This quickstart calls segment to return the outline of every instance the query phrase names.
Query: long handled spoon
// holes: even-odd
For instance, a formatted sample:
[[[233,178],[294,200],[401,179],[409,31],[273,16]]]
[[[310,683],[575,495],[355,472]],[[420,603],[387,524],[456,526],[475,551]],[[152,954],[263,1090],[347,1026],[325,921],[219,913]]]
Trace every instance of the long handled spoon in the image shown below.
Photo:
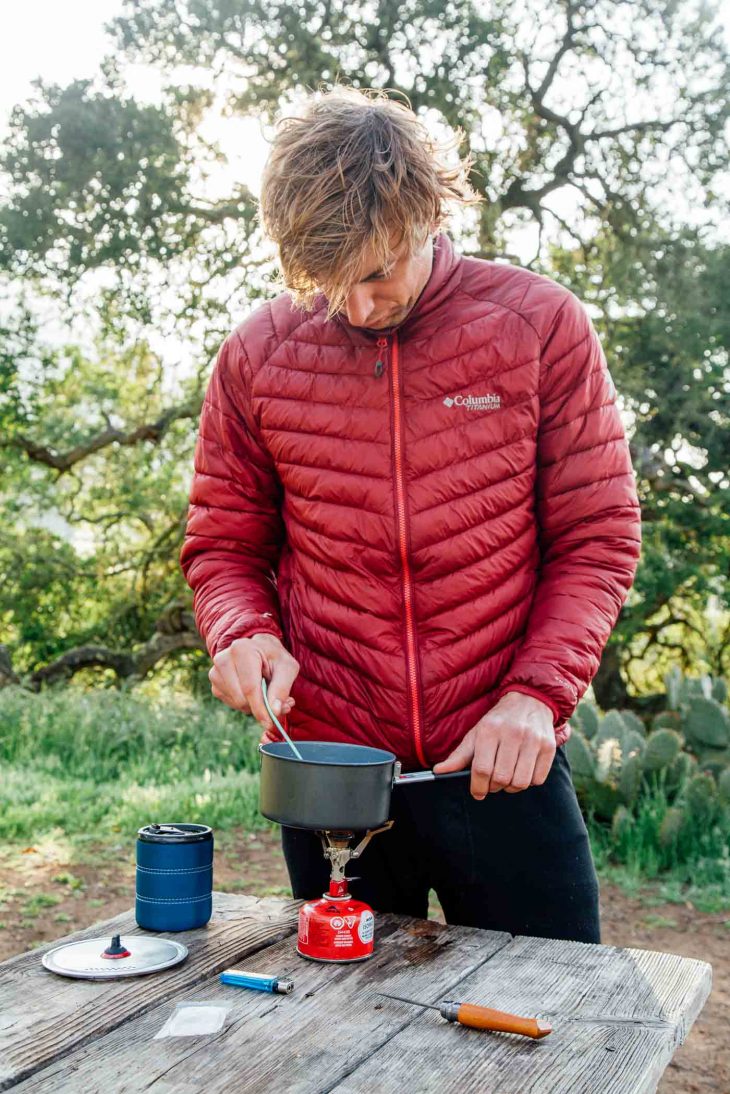
[[[262,690],[264,702],[267,710],[272,720],[284,739],[290,747],[297,759],[303,760],[303,757],[276,716],[269,703],[267,691],[267,685],[266,681],[262,676]]]

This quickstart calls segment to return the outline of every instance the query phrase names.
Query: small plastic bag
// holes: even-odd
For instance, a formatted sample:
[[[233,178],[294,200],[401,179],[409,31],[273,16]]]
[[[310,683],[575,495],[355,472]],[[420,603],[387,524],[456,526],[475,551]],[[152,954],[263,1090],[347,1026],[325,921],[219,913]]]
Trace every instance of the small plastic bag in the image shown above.
[[[176,1004],[174,1011],[161,1028],[155,1035],[154,1039],[174,1037],[193,1037],[211,1035],[220,1031],[224,1024],[230,1008],[212,1002],[186,1002]]]

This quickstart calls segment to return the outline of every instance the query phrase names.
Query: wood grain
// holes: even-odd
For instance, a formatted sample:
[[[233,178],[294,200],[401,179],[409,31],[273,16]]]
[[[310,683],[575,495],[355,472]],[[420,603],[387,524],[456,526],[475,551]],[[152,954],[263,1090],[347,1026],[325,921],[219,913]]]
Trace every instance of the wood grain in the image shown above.
[[[497,1007],[551,1021],[554,1032],[539,1043],[501,1033],[479,1033],[447,1024],[431,1011],[424,1011],[376,1055],[351,1070],[350,1074],[331,1090],[337,1094],[398,1094],[411,1089],[420,1094],[481,1091],[491,1094],[644,1094],[655,1090],[661,1075],[703,1006],[711,987],[711,967],[705,963],[662,953],[551,940],[518,937],[460,985],[458,999]]]
[[[523,937],[383,915],[377,917],[375,957],[362,963],[339,965],[305,961],[295,953],[295,902],[255,902],[245,897],[217,898],[215,921],[207,931],[191,933],[191,959],[171,973],[109,985],[63,980],[41,970],[37,951],[0,967],[0,1060],[12,1067],[14,1093],[136,1094],[152,1088],[155,1094],[239,1094],[450,1094],[650,1094],[699,1012],[710,990],[711,970],[707,963],[654,952]],[[446,1022],[435,1012],[381,998],[380,990],[436,1003],[450,997],[551,1021],[554,1033],[540,1041],[467,1029]],[[177,1002],[212,1001],[229,1008],[226,1026],[215,1036],[154,1040]],[[217,972],[233,963],[254,972],[293,976],[296,986],[291,996],[273,996],[220,985]],[[41,1013],[23,1024],[11,1019],[36,1007]],[[103,929],[127,929],[121,916]]]
[[[296,982],[292,996],[273,996],[220,985],[217,978],[175,997],[176,1001],[214,1001],[230,1008],[227,1027],[215,1036],[197,1038],[153,1039],[173,1010],[169,1002],[75,1051],[17,1087],[17,1093],[77,1090],[86,1094],[130,1094],[152,1088],[155,1093],[173,1091],[238,1092],[303,1092],[327,1090],[382,1048],[414,1017],[414,1008],[385,1008],[377,990],[412,991],[432,998],[450,990],[510,941],[510,935],[387,916],[378,916],[376,956],[365,962],[341,965],[309,962],[295,954],[293,939],[287,939],[246,960],[246,970],[291,975]]]
[[[54,948],[59,942],[17,957],[0,965],[0,1091],[28,1076],[82,1042],[99,1035],[171,997],[276,940],[291,934],[295,929],[299,902],[215,893],[213,917],[207,927],[171,936],[188,946],[190,953],[185,962],[167,972],[109,983],[70,979],[51,974],[40,964],[44,950]],[[92,937],[107,937],[120,932],[125,937],[140,933],[130,912],[67,937],[69,941]]]

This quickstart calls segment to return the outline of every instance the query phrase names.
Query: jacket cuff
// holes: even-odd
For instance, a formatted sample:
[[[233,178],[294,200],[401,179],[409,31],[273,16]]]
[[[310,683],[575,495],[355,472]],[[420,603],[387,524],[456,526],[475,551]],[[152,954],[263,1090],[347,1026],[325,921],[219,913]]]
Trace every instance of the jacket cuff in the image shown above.
[[[497,693],[496,701],[499,701],[503,696],[509,692],[517,692],[528,695],[544,703],[551,711],[553,715],[553,727],[557,730],[565,721],[565,717],[560,711],[555,702],[547,695],[543,692],[535,688],[520,683],[504,684]]]
[[[270,633],[284,643],[284,635],[279,623],[272,613],[258,613],[246,612],[237,622],[234,626],[215,636],[210,636],[207,644],[209,653],[212,658],[225,649],[238,639],[247,638],[259,633]]]

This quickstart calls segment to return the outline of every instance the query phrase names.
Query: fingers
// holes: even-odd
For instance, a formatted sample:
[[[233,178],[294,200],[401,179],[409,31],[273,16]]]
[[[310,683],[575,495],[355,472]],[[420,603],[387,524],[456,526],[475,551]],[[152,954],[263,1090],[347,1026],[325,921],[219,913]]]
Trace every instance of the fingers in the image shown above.
[[[557,746],[553,740],[550,744],[542,748],[536,760],[532,782],[533,785],[542,785],[547,778],[551,769],[555,756]]]
[[[445,760],[435,764],[432,771],[436,774],[442,774],[454,771],[463,770],[468,767],[472,759],[474,752],[474,747],[475,731],[473,730],[466,735],[462,741]]]
[[[248,702],[240,686],[240,682],[231,658],[231,653],[228,648],[217,655],[208,674],[211,685],[213,695],[234,709],[240,710],[246,713],[250,713]]]
[[[489,792],[489,782],[495,768],[495,759],[499,742],[498,730],[497,726],[485,725],[481,732],[477,734],[472,763],[472,781],[470,787],[473,796],[479,803]]]
[[[506,792],[511,793],[517,792],[527,789],[533,782],[533,776],[538,750],[536,743],[529,740],[522,743],[509,784],[503,787]]]
[[[292,656],[288,656],[276,658],[273,662],[271,676],[267,690],[269,702],[277,717],[287,713],[287,704],[290,700],[289,691],[299,671],[299,665]]]
[[[508,726],[502,726],[499,736],[499,742],[489,780],[489,794],[498,794],[500,790],[505,790],[512,781],[514,770],[517,766],[523,744],[522,735],[517,726]]]
[[[280,735],[276,729],[267,729],[261,735],[259,743],[262,744],[267,744],[274,743],[280,740]]]
[[[266,731],[272,733],[270,740],[277,740],[279,735],[270,718],[263,697],[261,683],[264,678],[270,681],[267,691],[270,704],[278,718],[286,717],[296,703],[288,693],[299,671],[299,664],[274,635],[260,634],[249,638],[237,639],[226,649],[217,654],[209,674],[213,695],[234,709],[253,715]]]
[[[531,724],[529,718],[513,717],[509,714],[489,712],[466,736],[460,746],[452,752],[448,759],[434,767],[435,774],[462,769],[467,766],[471,757],[471,776],[470,791],[475,800],[483,800],[487,794],[501,792],[516,793],[544,782],[551,768],[556,747],[551,726]]]

